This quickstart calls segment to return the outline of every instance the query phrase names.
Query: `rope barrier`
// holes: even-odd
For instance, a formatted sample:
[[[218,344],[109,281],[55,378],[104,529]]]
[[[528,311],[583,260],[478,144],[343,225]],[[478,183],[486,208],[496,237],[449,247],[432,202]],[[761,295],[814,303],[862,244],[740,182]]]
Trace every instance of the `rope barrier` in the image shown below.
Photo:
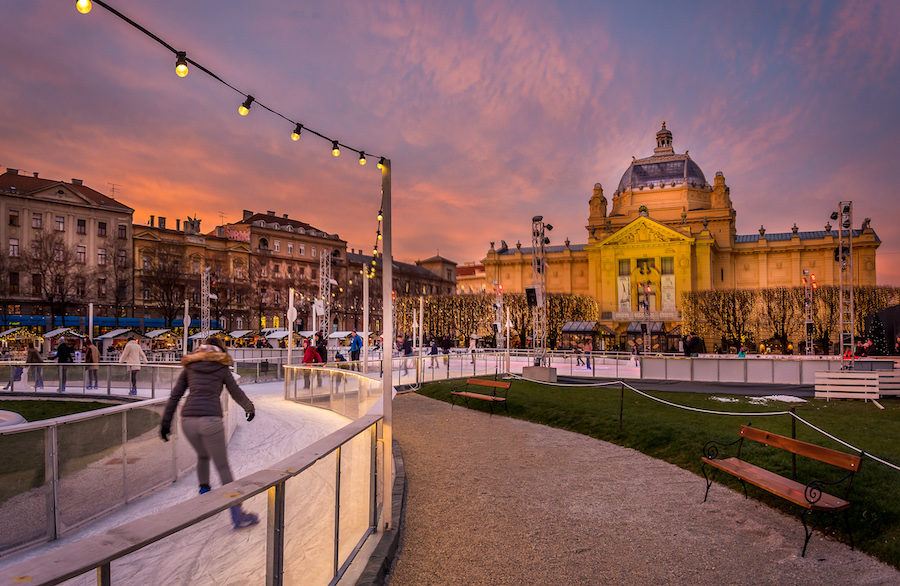
[[[526,378],[520,375],[509,374],[511,378],[545,385],[567,387],[605,387],[619,385],[651,400],[679,409],[706,414],[729,416],[790,416],[812,429],[851,450],[861,453],[865,457],[900,472],[900,466],[874,455],[851,444],[833,435],[804,419],[792,411],[760,412],[735,412],[711,410],[693,407],[672,402],[659,398],[639,390],[624,381],[613,381],[582,384],[572,383],[553,383]]]

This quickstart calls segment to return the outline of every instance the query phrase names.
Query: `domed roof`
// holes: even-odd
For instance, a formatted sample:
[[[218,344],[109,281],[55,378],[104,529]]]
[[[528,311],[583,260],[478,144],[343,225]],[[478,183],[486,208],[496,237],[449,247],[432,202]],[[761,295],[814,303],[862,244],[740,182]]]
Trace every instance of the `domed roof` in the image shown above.
[[[622,176],[617,189],[617,193],[632,189],[649,188],[681,184],[688,184],[694,186],[706,186],[707,182],[701,168],[686,154],[676,154],[672,145],[672,133],[668,130],[663,121],[662,128],[657,133],[657,146],[654,150],[654,155],[646,158],[633,160],[629,167]]]

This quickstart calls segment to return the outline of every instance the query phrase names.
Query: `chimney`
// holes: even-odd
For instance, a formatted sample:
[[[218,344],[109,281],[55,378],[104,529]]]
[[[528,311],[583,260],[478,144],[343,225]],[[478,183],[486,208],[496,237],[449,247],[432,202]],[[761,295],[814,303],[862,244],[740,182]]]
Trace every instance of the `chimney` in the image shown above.
[[[243,219],[244,221],[250,218],[253,214],[254,213],[250,210],[245,210],[247,209],[243,210]]]
[[[176,221],[176,231],[180,232],[181,230],[181,222],[180,218],[177,218]]]
[[[33,177],[35,178],[39,178],[39,173],[37,172],[33,172]]]
[[[7,171],[6,172],[13,175],[18,175],[18,172],[19,170],[15,168],[11,168],[7,167]]]
[[[83,185],[83,181],[82,179],[72,178],[71,180],[71,184],[80,186]]]
[[[154,227],[155,217],[154,215],[151,215],[149,221],[149,227]]]
[[[165,229],[166,227],[166,218],[164,217],[159,217],[158,222],[159,228],[161,229]]]
[[[271,210],[269,210],[268,209],[267,214],[271,216],[275,216],[276,215],[275,211]]]
[[[286,213],[284,213],[283,216],[284,219],[288,219],[288,214]]]

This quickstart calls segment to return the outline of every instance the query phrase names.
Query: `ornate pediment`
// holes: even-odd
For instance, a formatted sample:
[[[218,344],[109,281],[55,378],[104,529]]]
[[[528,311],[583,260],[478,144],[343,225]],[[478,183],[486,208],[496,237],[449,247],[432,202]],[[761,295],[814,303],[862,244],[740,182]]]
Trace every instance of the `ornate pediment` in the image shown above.
[[[68,187],[65,183],[61,183],[32,192],[29,196],[35,199],[56,203],[64,203],[76,205],[88,205],[93,206],[94,204],[87,198]]]
[[[670,243],[693,242],[694,239],[674,230],[647,217],[639,217],[608,237],[600,243],[600,246],[617,245],[634,245],[660,243]]]

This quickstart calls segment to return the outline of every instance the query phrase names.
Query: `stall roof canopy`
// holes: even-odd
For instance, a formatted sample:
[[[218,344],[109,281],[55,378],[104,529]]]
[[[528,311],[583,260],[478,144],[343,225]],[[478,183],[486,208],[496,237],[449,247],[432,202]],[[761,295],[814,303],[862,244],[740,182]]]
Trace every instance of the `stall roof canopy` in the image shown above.
[[[15,338],[40,338],[40,334],[36,334],[30,331],[23,327],[14,327],[1,332],[0,333],[0,338],[14,337]]]
[[[615,336],[615,332],[609,327],[593,321],[575,321],[565,323],[562,329],[562,333],[573,333],[596,334],[604,336]]]
[[[289,330],[276,330],[267,334],[266,337],[268,339],[280,340],[286,338],[289,334]]]
[[[154,339],[161,337],[167,334],[171,334],[171,329],[157,329],[146,333],[145,335],[147,338]]]
[[[335,331],[328,336],[329,339],[340,339],[345,338],[351,335],[352,331]]]
[[[190,340],[197,340],[204,339],[211,336],[218,334],[222,332],[221,330],[211,330],[207,333],[199,332],[189,337]]]
[[[229,333],[229,337],[236,338],[242,338],[248,335],[253,333],[253,330],[236,330]]]
[[[137,337],[142,337],[141,334],[129,328],[123,328],[119,329],[116,329],[101,335],[96,339],[106,340],[126,338]]]
[[[308,338],[314,336],[316,332],[311,330],[306,330],[302,331],[297,332],[300,336]]]
[[[70,328],[58,328],[44,334],[44,338],[53,338],[63,336],[72,336],[84,338],[85,336],[77,331]]]
[[[632,334],[638,334],[643,333],[641,327],[644,322],[630,322],[627,328],[627,333]],[[663,322],[650,322],[650,333],[664,333]]]

